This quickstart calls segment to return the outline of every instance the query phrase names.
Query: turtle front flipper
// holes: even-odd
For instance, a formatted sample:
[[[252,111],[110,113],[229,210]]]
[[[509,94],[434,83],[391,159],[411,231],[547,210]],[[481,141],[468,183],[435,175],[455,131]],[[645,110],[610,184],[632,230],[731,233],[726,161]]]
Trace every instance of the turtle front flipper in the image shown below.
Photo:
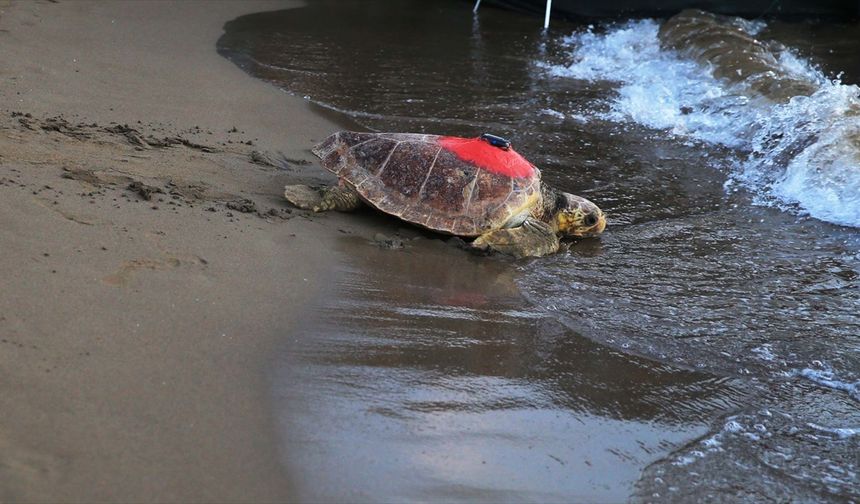
[[[296,207],[317,212],[333,210],[346,212],[356,210],[362,206],[362,202],[357,193],[350,188],[342,186],[333,186],[315,189],[305,185],[287,185],[284,192],[285,198]]]
[[[486,233],[475,239],[472,243],[472,247],[482,250],[490,249],[519,258],[526,257],[539,257],[557,252],[560,246],[559,239],[547,223],[529,218],[520,227],[498,229]]]

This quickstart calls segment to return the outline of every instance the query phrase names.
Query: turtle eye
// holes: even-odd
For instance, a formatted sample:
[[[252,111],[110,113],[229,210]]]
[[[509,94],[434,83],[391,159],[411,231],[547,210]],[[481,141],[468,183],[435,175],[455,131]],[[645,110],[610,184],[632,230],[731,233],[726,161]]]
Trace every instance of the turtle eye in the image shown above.
[[[598,219],[594,214],[589,214],[585,216],[584,220],[584,224],[589,227],[594,225],[597,223]]]

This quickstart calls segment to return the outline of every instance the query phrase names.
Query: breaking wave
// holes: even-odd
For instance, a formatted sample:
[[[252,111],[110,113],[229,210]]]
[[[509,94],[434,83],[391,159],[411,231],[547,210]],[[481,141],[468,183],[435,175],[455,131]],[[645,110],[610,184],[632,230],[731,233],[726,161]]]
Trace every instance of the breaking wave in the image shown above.
[[[617,121],[632,121],[651,128],[668,130],[672,134],[690,141],[727,146],[737,151],[735,166],[726,184],[728,191],[741,187],[752,192],[757,203],[794,211],[840,225],[860,227],[860,88],[830,79],[810,62],[781,47],[768,54],[768,64],[774,61],[779,74],[805,84],[813,92],[783,100],[772,100],[755,92],[751,82],[715,77],[715,67],[661,46],[658,23],[652,20],[638,20],[614,26],[600,33],[591,28],[568,37],[563,41],[571,49],[572,65],[547,65],[550,75],[589,81],[611,81],[617,84],[616,93],[602,118]],[[763,28],[763,24],[734,20],[752,36]]]

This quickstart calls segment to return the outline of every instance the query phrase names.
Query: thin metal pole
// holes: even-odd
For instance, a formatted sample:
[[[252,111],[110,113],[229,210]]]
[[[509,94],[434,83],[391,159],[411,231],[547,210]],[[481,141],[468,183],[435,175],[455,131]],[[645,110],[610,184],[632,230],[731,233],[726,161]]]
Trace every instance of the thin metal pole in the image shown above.
[[[548,29],[549,25],[552,0],[547,0],[546,7],[545,15],[544,28],[545,30]]]
[[[473,13],[477,13],[481,2],[481,0],[477,0],[475,4],[473,9]]]

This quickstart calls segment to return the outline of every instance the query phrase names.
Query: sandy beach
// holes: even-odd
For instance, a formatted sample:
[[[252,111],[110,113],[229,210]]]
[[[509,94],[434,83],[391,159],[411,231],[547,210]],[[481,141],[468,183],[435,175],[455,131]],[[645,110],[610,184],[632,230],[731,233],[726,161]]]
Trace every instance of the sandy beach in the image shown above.
[[[317,223],[287,208],[280,194],[285,180],[312,180],[323,175],[311,167],[308,147],[338,127],[313,112],[308,105],[248,76],[214,51],[223,23],[246,12],[288,8],[293,2],[45,2],[1,1],[0,8],[0,248],[0,502],[285,501],[292,488],[281,468],[266,392],[265,371],[272,346],[285,337],[326,278],[331,223]],[[355,222],[334,216],[342,229]]]

